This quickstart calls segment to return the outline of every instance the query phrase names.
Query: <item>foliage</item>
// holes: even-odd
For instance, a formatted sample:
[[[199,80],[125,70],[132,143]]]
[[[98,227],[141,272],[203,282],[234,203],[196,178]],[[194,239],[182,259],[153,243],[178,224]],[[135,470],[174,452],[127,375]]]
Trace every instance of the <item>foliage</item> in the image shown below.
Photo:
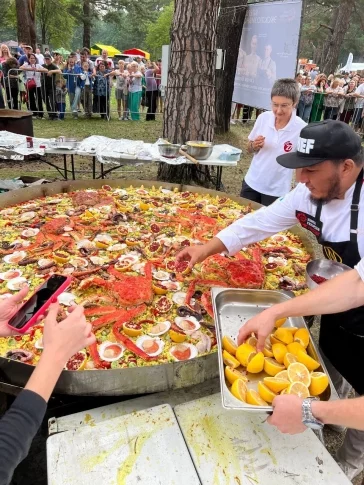
[[[16,40],[17,38],[16,21],[16,17],[15,0],[1,0],[2,12],[0,16],[0,41]]]
[[[170,31],[172,23],[174,10],[174,2],[172,1],[168,6],[163,9],[158,18],[155,22],[148,25],[146,38],[145,43],[146,49],[151,53],[153,58],[157,58],[161,56],[161,52],[162,46],[170,43]]]
[[[73,3],[69,0],[37,0],[36,7],[37,34],[42,43],[50,44],[54,47],[59,47],[61,46],[66,48],[70,47],[70,43],[75,22]]]

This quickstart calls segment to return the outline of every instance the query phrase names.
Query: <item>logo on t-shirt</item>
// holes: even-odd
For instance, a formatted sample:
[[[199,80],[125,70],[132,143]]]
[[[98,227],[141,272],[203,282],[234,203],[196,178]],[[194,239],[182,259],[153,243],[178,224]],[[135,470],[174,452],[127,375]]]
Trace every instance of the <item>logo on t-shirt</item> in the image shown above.
[[[293,151],[292,150],[293,146],[292,142],[288,141],[284,143],[284,151],[287,152]]]

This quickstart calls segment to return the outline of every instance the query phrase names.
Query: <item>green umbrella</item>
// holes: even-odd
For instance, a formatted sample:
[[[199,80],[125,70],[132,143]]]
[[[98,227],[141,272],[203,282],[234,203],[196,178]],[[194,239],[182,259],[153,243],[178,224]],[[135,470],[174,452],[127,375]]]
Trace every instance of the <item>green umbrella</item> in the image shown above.
[[[62,56],[66,56],[70,54],[70,51],[67,50],[62,47],[58,49],[54,49],[53,52],[54,54],[55,52],[61,54]]]

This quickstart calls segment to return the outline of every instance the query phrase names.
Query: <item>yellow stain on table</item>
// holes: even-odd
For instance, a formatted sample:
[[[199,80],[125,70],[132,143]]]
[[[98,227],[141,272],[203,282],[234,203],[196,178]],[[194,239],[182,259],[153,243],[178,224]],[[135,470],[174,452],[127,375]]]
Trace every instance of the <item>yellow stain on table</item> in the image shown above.
[[[150,432],[141,434],[134,439],[130,444],[132,449],[129,455],[119,468],[117,472],[117,485],[126,485],[126,478],[130,475],[137,460],[145,443],[151,438],[155,431],[154,429]]]
[[[90,414],[88,413],[85,414],[84,423],[86,424],[90,426],[91,426],[91,427],[96,425],[94,420]]]
[[[274,465],[277,465],[277,460],[275,456],[270,448],[265,448],[260,450],[260,453],[268,455],[271,459]]]

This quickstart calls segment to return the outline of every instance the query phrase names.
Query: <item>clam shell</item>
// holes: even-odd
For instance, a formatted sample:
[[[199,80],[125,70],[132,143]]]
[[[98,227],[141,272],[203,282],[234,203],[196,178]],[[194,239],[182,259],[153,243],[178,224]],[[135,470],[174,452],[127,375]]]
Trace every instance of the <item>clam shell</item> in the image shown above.
[[[69,292],[62,292],[58,297],[58,302],[63,305],[68,306],[70,306],[75,303],[76,296]]]
[[[36,217],[36,212],[32,211],[27,211],[29,212],[25,212],[20,215],[19,219],[21,222],[25,222],[30,220]]]
[[[188,360],[195,358],[198,354],[198,350],[195,345],[183,342],[185,343],[181,344],[183,345],[190,348],[191,354]],[[181,360],[176,357],[175,358],[174,351],[179,348],[178,347],[176,344],[175,346],[171,347],[169,351],[170,354],[176,362]]]
[[[88,265],[88,261],[84,258],[78,257],[74,257],[68,262],[76,268],[80,268],[87,267]]]
[[[17,291],[21,290],[26,283],[27,283],[27,279],[24,277],[20,276],[12,279],[7,283],[7,288],[13,291]]]
[[[27,254],[25,251],[16,251],[11,254],[7,255],[3,258],[3,261],[9,264],[16,264],[28,255]]]
[[[200,328],[200,324],[195,317],[189,316],[187,317],[176,317],[175,320],[176,325],[185,333],[188,335],[190,335]],[[193,329],[192,327],[193,324]]]
[[[187,293],[179,291],[173,295],[172,300],[176,305],[180,306],[185,304],[185,299],[187,295]]]
[[[165,345],[163,341],[157,337],[155,338],[145,335],[143,335],[138,338],[136,342],[136,345],[142,350],[152,357],[158,355],[163,352],[164,345]],[[143,347],[143,343],[147,340],[153,340],[157,342],[159,347],[158,351],[151,353],[147,352]]]
[[[32,237],[36,236],[39,232],[40,230],[37,228],[30,228],[22,231],[21,235],[24,237],[29,238],[27,237]]]
[[[165,334],[169,330],[171,326],[171,322],[167,320],[167,321],[157,323],[149,330],[148,335],[152,336],[153,337],[159,336]],[[153,333],[153,328],[156,331],[154,332]],[[159,326],[159,330],[158,328]]]
[[[170,279],[170,275],[168,272],[162,271],[157,271],[153,273],[153,278],[160,281],[166,281]]]
[[[122,345],[118,343],[107,341],[105,341],[99,346],[98,351],[101,359],[108,362],[113,362],[119,360],[123,355],[124,349]],[[105,352],[109,346],[115,346],[119,348],[120,349],[120,353],[116,356],[112,357],[105,355]]]
[[[112,245],[107,248],[107,251],[120,251],[124,250],[127,246],[126,244],[122,243],[118,243],[113,245]]]
[[[0,279],[4,281],[8,281],[14,278],[19,277],[22,275],[22,271],[20,270],[10,270],[3,273],[0,273]]]

